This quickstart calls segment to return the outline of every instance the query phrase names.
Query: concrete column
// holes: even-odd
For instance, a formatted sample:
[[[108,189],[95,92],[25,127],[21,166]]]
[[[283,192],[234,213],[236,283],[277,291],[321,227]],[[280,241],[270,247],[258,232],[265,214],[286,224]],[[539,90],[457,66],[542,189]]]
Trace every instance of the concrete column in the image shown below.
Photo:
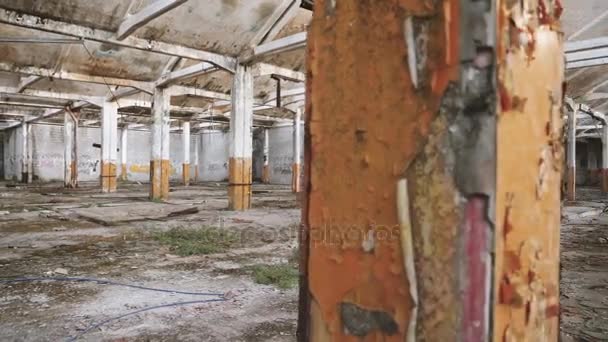
[[[78,168],[77,139],[78,119],[74,113],[65,112],[64,117],[64,186],[68,188],[74,188],[78,187]]]
[[[166,89],[160,88],[156,88],[154,92],[154,101],[152,111],[153,122],[151,132],[151,150],[150,173],[150,199],[155,200],[168,199],[169,191],[170,159],[169,147],[170,147],[169,135],[170,131],[170,94]]]
[[[101,182],[102,192],[116,192],[117,188],[117,155],[118,133],[117,120],[118,104],[115,102],[104,102],[102,110],[102,143],[101,178]]]
[[[121,180],[123,181],[127,181],[128,179],[128,175],[127,160],[128,156],[127,152],[128,148],[128,125],[126,125],[122,128],[121,133],[121,146],[120,150],[121,154]]]
[[[183,154],[182,176],[184,186],[188,186],[190,182],[190,136],[191,138],[190,131],[190,122],[183,122],[182,125],[183,150],[184,156]]]
[[[194,181],[198,183],[199,177],[199,159],[200,139],[201,134],[197,134],[195,135],[194,156]]]
[[[604,124],[602,128],[602,157],[601,164],[602,162],[601,169],[601,188],[603,193],[608,193],[608,125]]]
[[[567,149],[567,199],[573,202],[576,198],[576,116],[578,112],[578,108],[576,108],[571,112],[569,112],[568,119]]]
[[[31,166],[30,168],[31,163],[29,162],[30,158],[29,147],[29,137],[30,129],[31,125],[25,121],[25,118],[21,127],[21,134],[22,152],[21,159],[22,175],[21,179],[22,183],[30,183],[30,172]]]
[[[263,153],[263,164],[262,181],[265,185],[266,184],[270,183],[269,166],[269,129],[264,127]]]
[[[293,149],[293,154],[292,177],[292,191],[295,193],[300,192],[301,188],[301,167],[300,163],[301,157],[301,148],[300,144],[301,136],[301,108],[297,108],[294,120]]]
[[[250,66],[238,65],[233,79],[232,98],[232,111],[230,121],[230,140],[229,181],[229,210],[248,210],[251,206],[252,162],[252,137],[253,103],[253,79]]]

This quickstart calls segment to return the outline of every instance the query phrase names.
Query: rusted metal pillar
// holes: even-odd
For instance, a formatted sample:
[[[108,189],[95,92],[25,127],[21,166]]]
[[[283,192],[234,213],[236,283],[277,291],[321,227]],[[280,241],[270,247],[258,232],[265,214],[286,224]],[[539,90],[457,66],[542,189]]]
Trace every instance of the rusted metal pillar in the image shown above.
[[[252,164],[252,135],[253,113],[253,78],[250,66],[238,65],[234,76],[232,92],[232,110],[230,120],[230,140],[229,181],[229,187],[228,191],[229,199],[229,210],[248,210],[251,206]]]
[[[559,2],[456,0],[434,2],[422,0],[348,1],[317,0],[308,38],[308,70],[305,159],[304,168],[306,194],[301,235],[301,267],[299,341],[482,341],[557,340],[557,286],[559,231],[559,184],[563,149],[560,141],[563,61],[558,21]]]
[[[64,116],[64,186],[68,188],[74,188],[78,187],[78,148],[77,150],[78,142],[78,114],[67,110]]]
[[[153,121],[151,132],[151,149],[150,172],[150,199],[155,200],[168,200],[169,192],[170,160],[169,161],[170,135],[170,93],[164,88],[156,88],[154,92],[154,100],[152,110]]]
[[[574,201],[576,198],[576,125],[578,110],[578,105],[573,111],[568,113],[568,123],[567,130],[568,128],[567,141],[567,199],[570,201]]]
[[[101,173],[101,182],[102,192],[115,192],[117,188],[117,151],[118,135],[117,118],[118,104],[115,102],[104,102],[102,110],[102,150]]]
[[[602,149],[601,170],[600,174],[601,180],[601,188],[603,193],[608,193],[608,124],[604,124],[602,128]]]
[[[293,145],[293,153],[292,176],[292,191],[296,193],[300,192],[301,188],[301,161],[300,163],[301,155],[301,147],[300,143],[301,139],[301,115],[302,109],[298,108],[295,115],[294,120]]]

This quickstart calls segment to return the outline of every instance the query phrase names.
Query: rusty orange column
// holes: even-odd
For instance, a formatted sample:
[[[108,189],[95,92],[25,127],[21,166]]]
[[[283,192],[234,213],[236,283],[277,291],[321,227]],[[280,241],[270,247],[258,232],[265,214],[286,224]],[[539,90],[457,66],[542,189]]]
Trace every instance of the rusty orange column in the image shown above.
[[[557,284],[559,237],[559,185],[563,148],[560,140],[563,69],[563,53],[559,30],[559,2],[545,1],[543,7],[532,1],[504,3],[500,1],[446,0],[442,2],[386,0],[381,2],[317,0],[307,41],[308,57],[305,159],[304,168],[306,195],[302,215],[299,341],[521,341],[557,340]]]
[[[101,184],[102,192],[115,192],[117,188],[117,121],[117,116],[118,106],[116,102],[105,102],[102,109],[102,145],[101,176]]]
[[[251,205],[252,165],[252,141],[253,107],[253,78],[250,66],[238,65],[234,76],[232,92],[232,110],[230,120],[230,140],[229,179],[228,191],[229,201],[229,209],[240,211],[250,209]]]
[[[564,74],[563,39],[559,21],[562,10],[559,0],[539,1],[526,0],[518,2],[500,1],[498,9],[499,70],[500,98],[497,150],[498,162],[496,205],[496,243],[495,276],[494,341],[557,341],[559,334],[559,271],[561,170],[565,153],[562,144],[562,107]],[[574,200],[576,110],[571,116],[569,141],[568,172],[569,198]]]
[[[170,136],[170,94],[165,88],[156,88],[154,92],[154,104],[152,110],[152,114],[153,120],[151,132],[151,149],[150,172],[150,199],[155,200],[166,200],[169,196],[169,188],[170,162],[169,158]]]

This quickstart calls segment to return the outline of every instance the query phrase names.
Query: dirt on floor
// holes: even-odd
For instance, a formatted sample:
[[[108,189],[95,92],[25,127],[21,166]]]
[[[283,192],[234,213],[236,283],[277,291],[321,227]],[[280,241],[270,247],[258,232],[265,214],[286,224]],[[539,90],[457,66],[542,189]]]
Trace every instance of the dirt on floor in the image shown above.
[[[146,185],[124,183],[115,194],[100,194],[94,184],[83,184],[80,189],[65,190],[58,184],[34,185],[26,186],[0,183],[0,278],[18,280],[11,282],[0,282],[0,328],[2,341],[246,341],[295,341],[297,309],[297,285],[285,278],[273,284],[273,272],[261,279],[256,272],[265,267],[296,268],[297,232],[300,216],[295,197],[286,186],[254,185],[253,210],[238,213],[227,211],[226,183],[211,183],[173,187],[167,202],[148,202]],[[206,250],[204,245],[178,249],[179,240],[161,238],[183,230],[230,231],[230,240],[222,250]],[[120,283],[112,284],[91,281],[97,279]],[[126,287],[120,284],[143,286],[147,288]],[[146,288],[169,290],[155,291]],[[288,272],[287,277],[298,272]],[[214,294],[203,296],[201,292]]]
[[[608,205],[608,196],[601,193],[598,188],[577,188],[577,202],[565,202],[562,212],[561,247],[561,297],[560,301],[561,311],[561,323],[562,341],[608,341],[608,213],[606,209]]]

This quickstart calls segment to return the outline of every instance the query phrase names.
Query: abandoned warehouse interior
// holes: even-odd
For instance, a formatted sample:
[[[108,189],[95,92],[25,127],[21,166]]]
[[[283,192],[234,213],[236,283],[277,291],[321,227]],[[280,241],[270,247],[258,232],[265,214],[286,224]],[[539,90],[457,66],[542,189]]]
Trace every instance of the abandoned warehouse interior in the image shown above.
[[[608,4],[603,0],[360,0],[0,0],[0,340],[5,341],[546,341],[608,341]]]

